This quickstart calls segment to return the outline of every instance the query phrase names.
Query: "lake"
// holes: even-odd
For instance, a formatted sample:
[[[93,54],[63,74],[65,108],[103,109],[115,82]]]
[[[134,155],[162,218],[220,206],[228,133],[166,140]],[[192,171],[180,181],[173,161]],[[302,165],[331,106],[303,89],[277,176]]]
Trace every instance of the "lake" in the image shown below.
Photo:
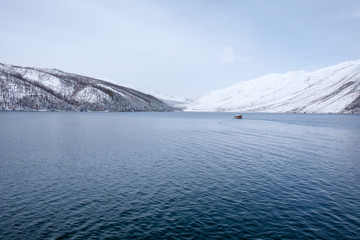
[[[183,112],[161,113],[91,113],[69,112],[0,112],[0,239],[292,239],[360,239],[360,115],[264,114],[243,114],[244,119],[234,119],[234,113],[199,113]]]

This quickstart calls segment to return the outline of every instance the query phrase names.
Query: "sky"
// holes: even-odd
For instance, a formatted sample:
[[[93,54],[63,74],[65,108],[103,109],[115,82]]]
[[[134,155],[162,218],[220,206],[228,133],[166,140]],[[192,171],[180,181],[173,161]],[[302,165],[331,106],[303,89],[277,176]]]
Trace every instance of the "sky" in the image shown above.
[[[0,0],[0,62],[13,65],[46,68],[53,68],[110,81],[118,84],[193,98],[198,98],[214,90],[224,88],[241,81],[245,81],[271,73],[282,73],[298,70],[310,71],[347,61],[360,59],[360,0],[187,0],[42,0]]]

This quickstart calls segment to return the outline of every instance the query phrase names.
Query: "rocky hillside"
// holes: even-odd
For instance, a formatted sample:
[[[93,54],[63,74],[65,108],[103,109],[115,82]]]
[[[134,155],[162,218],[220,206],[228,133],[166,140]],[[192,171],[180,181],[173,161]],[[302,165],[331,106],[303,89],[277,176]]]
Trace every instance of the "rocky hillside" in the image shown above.
[[[360,114],[360,60],[346,62],[312,72],[299,71],[282,74],[271,74],[252,80],[238,83],[225,89],[214,91],[194,102],[186,105],[186,110],[193,111],[200,111],[267,112],[331,113]]]
[[[136,90],[120,86],[104,81],[92,78],[69,73],[54,69],[43,69],[0,64],[0,110],[7,110],[11,111],[15,110],[34,111],[127,111],[171,111],[176,110],[160,100],[148,94],[143,93]]]

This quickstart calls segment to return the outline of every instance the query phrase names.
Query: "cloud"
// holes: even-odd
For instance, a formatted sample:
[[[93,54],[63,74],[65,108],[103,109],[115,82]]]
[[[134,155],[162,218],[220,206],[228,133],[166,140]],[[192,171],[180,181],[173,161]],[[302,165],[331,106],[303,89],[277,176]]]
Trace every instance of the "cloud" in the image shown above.
[[[227,45],[219,52],[220,60],[221,62],[229,64],[233,64],[235,62],[236,58],[234,50],[232,46],[231,45]]]
[[[251,58],[244,56],[237,55],[234,49],[231,45],[227,45],[220,51],[219,52],[220,61],[223,63],[228,64],[233,64],[236,62],[243,62],[241,63],[251,62],[252,60]]]
[[[351,15],[350,13],[351,18],[353,18],[360,19],[360,3],[356,3],[358,4],[354,4],[352,8]]]
[[[351,15],[352,18],[360,19],[360,9],[356,9],[358,10],[353,11]]]

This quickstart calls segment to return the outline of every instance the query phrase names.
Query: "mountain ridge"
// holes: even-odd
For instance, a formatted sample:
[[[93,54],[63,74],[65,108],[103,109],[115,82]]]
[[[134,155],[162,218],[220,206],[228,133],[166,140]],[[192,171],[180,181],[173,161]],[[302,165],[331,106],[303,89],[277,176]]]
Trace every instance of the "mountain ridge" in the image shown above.
[[[0,85],[1,89],[0,100],[0,110],[16,111],[127,111],[173,111],[178,109],[169,106],[155,97],[130,88],[125,87],[101,80],[72,73],[68,73],[57,69],[25,67],[5,64],[0,63]]]
[[[237,83],[229,87],[222,89],[213,91],[194,102],[185,106],[185,111],[221,111],[236,112],[240,111],[245,112],[268,112],[281,113],[285,112],[310,113],[333,113],[360,114],[360,60],[355,60],[342,63],[310,72],[304,71],[292,71],[282,74],[274,73],[266,75],[247,81]]]

